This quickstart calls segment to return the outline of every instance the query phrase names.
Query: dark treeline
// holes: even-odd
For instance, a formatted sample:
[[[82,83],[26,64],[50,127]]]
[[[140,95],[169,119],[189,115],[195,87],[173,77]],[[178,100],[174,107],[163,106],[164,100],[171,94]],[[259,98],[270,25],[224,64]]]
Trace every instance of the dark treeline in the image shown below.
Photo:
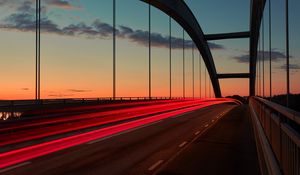
[[[290,94],[289,104],[289,108],[294,110],[300,112],[300,94]],[[283,106],[286,106],[286,94],[280,94],[282,95],[277,95],[273,96],[271,101],[272,101],[279,104]],[[244,103],[247,103],[247,97],[243,97],[236,95],[232,95],[234,96],[227,96],[227,98],[233,98],[238,100]],[[269,97],[267,97],[265,98],[269,100]]]
[[[300,112],[300,94],[290,94],[289,103],[289,108],[290,108],[299,112]],[[285,106],[286,106],[286,102],[287,98],[286,99],[286,94],[282,94],[284,95],[276,95],[272,97],[272,101],[282,105]]]

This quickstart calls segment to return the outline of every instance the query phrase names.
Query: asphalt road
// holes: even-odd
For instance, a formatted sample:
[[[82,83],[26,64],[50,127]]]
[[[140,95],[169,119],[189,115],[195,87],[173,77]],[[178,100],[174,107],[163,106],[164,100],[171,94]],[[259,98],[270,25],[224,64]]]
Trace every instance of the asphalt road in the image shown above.
[[[190,146],[193,141],[218,121],[222,116],[237,105],[230,104],[220,104],[190,112],[180,116],[176,116],[143,126],[98,140],[93,141],[60,151],[0,170],[1,174],[30,174],[53,175],[84,174],[107,175],[122,174],[120,175],[132,174],[130,175],[152,174],[162,166],[166,166],[166,163],[173,159]]]
[[[182,153],[174,158],[171,162],[157,170],[157,175],[197,175],[201,174],[208,175],[260,175],[260,170],[258,162],[257,152],[251,123],[250,112],[247,105],[242,105],[232,110],[225,116],[211,129],[198,138]]]

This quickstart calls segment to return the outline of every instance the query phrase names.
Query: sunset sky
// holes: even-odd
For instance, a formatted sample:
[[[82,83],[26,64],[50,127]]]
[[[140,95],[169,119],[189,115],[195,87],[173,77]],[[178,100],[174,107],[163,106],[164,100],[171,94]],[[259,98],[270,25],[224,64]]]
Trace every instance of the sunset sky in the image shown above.
[[[106,97],[112,96],[112,0],[42,0],[41,39],[41,98],[61,98]],[[1,81],[0,92],[0,99],[33,99],[35,88],[35,0],[0,0],[0,66],[0,77]],[[116,57],[117,61],[117,96],[148,96],[148,5],[138,0],[117,0],[117,11],[116,15],[117,31]],[[249,31],[250,0],[185,0],[194,13],[205,34],[229,32]],[[152,6],[151,26],[152,40],[152,96],[169,96],[169,47],[168,43],[169,35],[169,17]],[[285,93],[285,39],[284,0],[272,0],[272,50],[273,64],[272,68],[273,82],[273,94]],[[214,41],[209,43],[218,73],[240,73],[249,72],[248,56],[249,44],[249,39],[237,39]],[[296,0],[290,0],[290,21],[291,87],[291,93],[300,93],[300,34],[300,23],[298,19],[300,15],[300,2]],[[182,96],[182,28],[172,19],[172,96]],[[239,95],[248,96],[248,79],[228,79],[220,81],[222,96],[238,94]],[[185,32],[186,46],[186,96],[192,96],[192,43],[190,38]],[[199,52],[195,49],[194,55],[195,61],[195,95],[199,96],[200,92],[199,71]],[[268,3],[265,12],[267,17],[264,21],[265,31],[265,52],[269,48],[268,37]],[[204,84],[205,68],[202,60],[201,72],[201,93],[204,97]],[[269,71],[267,62],[265,62],[265,71]],[[266,94],[270,93],[266,85]],[[265,81],[268,82],[268,72]]]

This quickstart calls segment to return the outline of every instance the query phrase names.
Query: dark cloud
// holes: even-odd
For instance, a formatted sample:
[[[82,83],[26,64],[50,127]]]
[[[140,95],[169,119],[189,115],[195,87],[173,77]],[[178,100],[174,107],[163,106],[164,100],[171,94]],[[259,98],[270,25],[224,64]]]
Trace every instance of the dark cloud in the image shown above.
[[[93,91],[91,90],[77,89],[68,89],[67,91],[78,93],[89,92]]]
[[[298,64],[290,64],[289,67],[289,69],[294,70],[299,70],[300,69],[300,65]],[[287,68],[286,64],[282,65],[277,68],[280,69],[286,70],[286,66]]]
[[[99,35],[103,37],[108,37],[112,35],[113,33],[113,26],[112,26],[109,24],[102,22],[98,19],[96,19],[92,24],[93,27],[97,30],[98,34]],[[119,35],[119,31],[120,30],[116,29],[116,34]]]
[[[222,47],[222,45],[210,42],[208,42],[208,44],[211,50],[212,49],[225,49],[223,45]]]
[[[5,19],[5,22],[8,22],[4,24],[0,24],[0,28],[9,29],[24,31],[31,31],[35,30],[36,24],[35,26],[35,21],[33,20],[34,16],[30,14],[23,13],[19,13],[17,14],[13,14],[9,16],[9,17]]]
[[[0,0],[0,6],[3,7],[5,6],[8,7],[6,6],[10,7],[14,7],[19,3],[21,2],[17,2],[12,0]]]
[[[64,27],[60,27],[51,20],[46,17],[46,14],[41,20],[41,32],[44,32],[54,34],[70,36],[84,36],[91,39],[94,38],[111,38],[113,31],[113,26],[107,23],[102,22],[97,18],[90,26],[83,22],[76,24],[71,24]],[[8,30],[24,31],[28,31],[35,32],[36,28],[35,21],[35,15],[32,2],[26,1],[18,8],[17,13],[12,14],[6,18],[4,24],[0,24],[0,28]],[[117,37],[122,38],[143,46],[148,46],[148,42],[149,32],[141,30],[135,30],[129,27],[120,25],[116,30]],[[158,33],[151,33],[151,43],[153,47],[169,48],[169,36],[164,36]],[[181,38],[171,37],[172,44],[172,48],[177,49],[181,49],[183,41]],[[66,5],[70,4],[66,1],[56,0],[47,0],[46,3],[50,4],[50,3],[58,5]],[[224,49],[222,45],[220,45],[213,43],[209,43],[210,49]],[[185,40],[185,48],[190,49],[193,47],[193,42],[190,40]]]
[[[33,6],[33,3],[29,1],[26,1],[22,3],[17,9],[17,11],[25,13],[28,13],[35,14],[35,9],[31,6]]]
[[[10,2],[12,0],[0,0],[0,5],[2,6]]]
[[[275,50],[274,49],[271,53],[271,57],[273,62],[278,62],[284,60],[286,57],[286,55],[282,52]],[[249,63],[249,54],[244,54],[239,56],[233,57],[233,58],[239,62],[242,63]],[[264,54],[264,56],[265,60],[269,59],[269,52],[267,51],[261,52],[263,51],[257,53],[258,57],[262,58]],[[262,59],[259,60],[262,61]],[[292,59],[292,56],[291,57]]]
[[[118,31],[119,35],[117,35],[121,38],[125,38],[128,39],[133,42],[139,44],[139,45],[148,46],[149,42],[148,44],[149,33],[148,31],[138,30],[133,30],[132,28],[120,25]],[[168,48],[169,46],[169,36],[164,36],[158,33],[151,33],[151,45],[155,47],[161,47]],[[171,37],[171,44],[173,49],[181,49],[183,46],[183,41],[181,38]],[[210,48],[213,49],[224,49],[222,45],[214,44],[216,43],[209,43]],[[190,49],[193,47],[193,41],[189,40],[185,40],[185,48]]]

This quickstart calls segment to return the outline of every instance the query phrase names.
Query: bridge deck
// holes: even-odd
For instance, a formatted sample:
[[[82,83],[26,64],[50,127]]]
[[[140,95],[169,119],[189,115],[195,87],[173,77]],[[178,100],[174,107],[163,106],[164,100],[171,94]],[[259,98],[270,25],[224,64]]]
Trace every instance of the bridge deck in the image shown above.
[[[185,151],[177,157],[164,168],[160,171],[159,175],[178,174],[239,174],[247,174],[251,175],[260,174],[254,137],[248,107],[244,105],[245,106],[237,107],[231,111],[219,121],[216,125],[201,136]]]

